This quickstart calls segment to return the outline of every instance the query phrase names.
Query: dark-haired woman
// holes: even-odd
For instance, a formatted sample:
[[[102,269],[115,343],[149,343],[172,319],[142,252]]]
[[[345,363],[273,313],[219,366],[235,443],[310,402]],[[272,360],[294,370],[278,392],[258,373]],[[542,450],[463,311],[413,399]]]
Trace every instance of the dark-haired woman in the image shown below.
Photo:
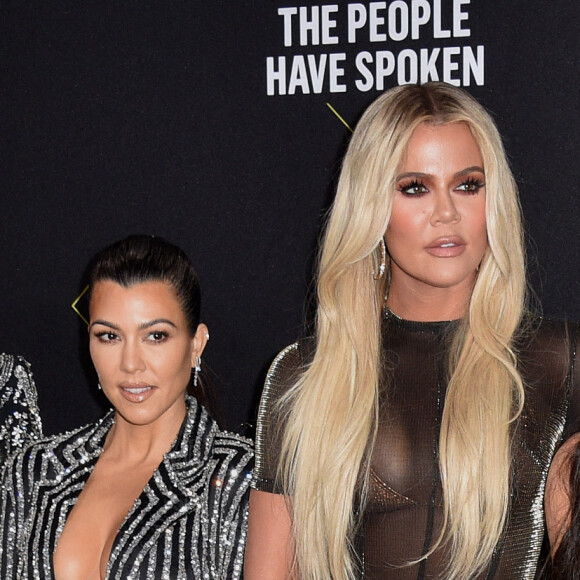
[[[563,444],[557,452],[551,465],[546,486],[545,499],[546,524],[550,543],[550,559],[546,576],[554,580],[580,580],[580,434],[576,434]]]
[[[90,352],[102,389],[114,408],[98,423],[36,443],[15,457],[4,472],[0,502],[0,540],[3,547],[0,557],[0,577],[5,580],[30,578],[58,580],[240,578],[247,513],[247,496],[253,452],[250,440],[221,430],[197,400],[187,394],[188,385],[202,382],[201,357],[209,336],[206,326],[200,322],[200,289],[192,264],[180,249],[157,237],[133,236],[112,245],[97,255],[89,270]]]

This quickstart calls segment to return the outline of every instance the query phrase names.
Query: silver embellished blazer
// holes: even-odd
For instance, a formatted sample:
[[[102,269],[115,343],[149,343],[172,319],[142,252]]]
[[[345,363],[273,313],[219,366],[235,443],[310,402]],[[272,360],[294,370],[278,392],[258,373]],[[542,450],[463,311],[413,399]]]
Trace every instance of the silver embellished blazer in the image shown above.
[[[37,403],[37,393],[29,363],[23,357],[0,353],[0,467],[7,457],[19,450],[29,442],[40,439],[42,435],[42,425]]]
[[[241,579],[247,524],[247,503],[253,458],[253,446],[249,439],[220,430],[201,405],[188,396],[188,411],[178,436],[122,524],[113,545],[106,574],[107,580],[168,579]],[[53,580],[53,553],[68,516],[95,466],[114,418],[111,410],[103,419],[94,424],[32,444],[8,462],[3,474],[0,492],[0,577],[4,580]]]

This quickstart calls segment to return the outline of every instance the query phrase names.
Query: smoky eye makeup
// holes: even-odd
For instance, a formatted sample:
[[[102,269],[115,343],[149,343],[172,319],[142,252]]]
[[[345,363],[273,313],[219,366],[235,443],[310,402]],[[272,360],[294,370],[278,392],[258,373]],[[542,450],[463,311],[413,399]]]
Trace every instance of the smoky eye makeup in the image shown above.
[[[411,197],[420,196],[427,192],[428,189],[423,179],[415,178],[409,178],[411,179],[403,180],[397,184],[397,190],[403,194]]]
[[[485,186],[485,182],[482,178],[475,176],[469,176],[461,181],[459,185],[454,189],[462,191],[469,194],[477,194]]]

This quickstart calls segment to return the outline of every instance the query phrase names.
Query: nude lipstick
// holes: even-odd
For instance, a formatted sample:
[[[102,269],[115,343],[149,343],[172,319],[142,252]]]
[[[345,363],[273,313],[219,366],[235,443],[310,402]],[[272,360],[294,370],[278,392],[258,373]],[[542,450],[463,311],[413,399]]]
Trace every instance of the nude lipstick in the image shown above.
[[[430,243],[425,248],[427,252],[434,256],[444,258],[452,258],[463,254],[466,248],[466,242],[459,236],[442,236]]]
[[[127,400],[134,403],[140,403],[146,401],[153,393],[155,387],[151,385],[140,383],[121,383],[119,386],[122,396]]]

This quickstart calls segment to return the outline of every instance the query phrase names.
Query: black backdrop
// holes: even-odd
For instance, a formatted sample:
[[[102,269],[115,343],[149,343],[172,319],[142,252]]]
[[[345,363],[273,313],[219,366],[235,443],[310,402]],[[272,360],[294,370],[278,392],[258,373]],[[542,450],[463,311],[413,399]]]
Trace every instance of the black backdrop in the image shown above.
[[[329,3],[225,0],[206,2],[46,2],[21,0],[2,3],[0,23],[1,71],[0,240],[1,350],[24,355],[33,364],[46,433],[68,429],[99,417],[104,406],[89,370],[83,324],[70,305],[81,289],[81,275],[87,261],[98,249],[132,232],[162,235],[185,249],[199,270],[204,297],[203,316],[213,336],[203,359],[215,370],[219,395],[230,427],[253,420],[263,376],[275,353],[301,333],[316,241],[349,132],[326,103],[353,126],[364,107],[378,95],[375,62],[394,68],[384,79],[384,88],[430,73],[465,86],[493,112],[502,133],[519,184],[529,233],[531,281],[549,316],[580,318],[578,192],[580,156],[578,3],[574,0],[546,1],[422,0]],[[370,91],[359,88],[373,74]],[[357,34],[355,43],[348,42],[349,29]],[[428,19],[420,27],[411,15]],[[284,81],[275,76],[286,65]]]

